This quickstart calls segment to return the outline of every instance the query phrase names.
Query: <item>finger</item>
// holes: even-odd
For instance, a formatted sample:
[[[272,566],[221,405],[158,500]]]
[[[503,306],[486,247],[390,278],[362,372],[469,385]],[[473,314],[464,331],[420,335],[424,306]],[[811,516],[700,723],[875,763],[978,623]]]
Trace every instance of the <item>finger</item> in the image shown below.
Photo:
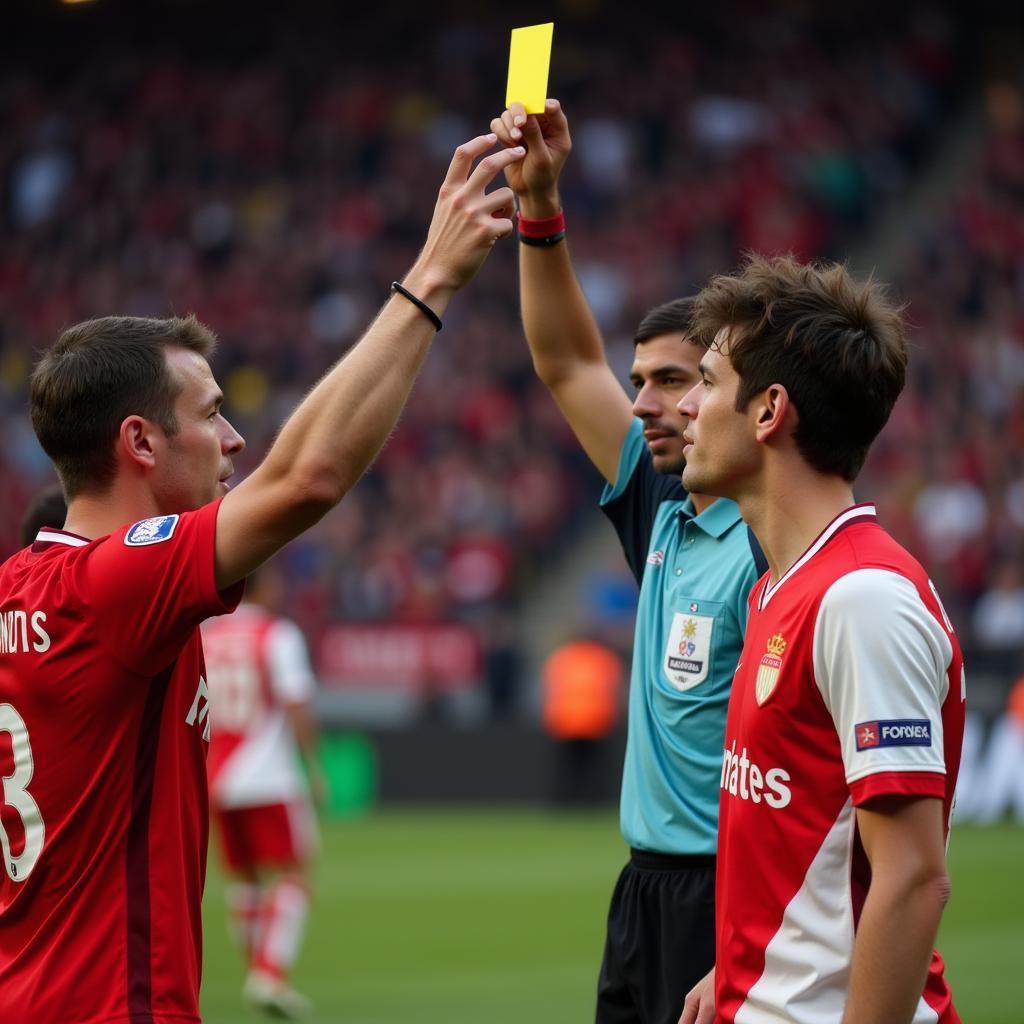
[[[514,209],[515,203],[514,194],[511,188],[507,187],[502,187],[488,193],[483,197],[482,206],[484,210],[493,214],[502,210],[509,210]]]
[[[479,162],[469,177],[467,183],[468,188],[473,192],[482,193],[488,184],[506,167],[522,159],[525,155],[525,150],[521,145],[516,147],[492,154]]]
[[[479,136],[459,146],[455,151],[443,184],[450,187],[456,187],[464,184],[474,160],[493,146],[497,140],[495,134],[488,134]]]
[[[513,139],[517,139],[521,138],[521,129],[517,126],[515,121],[516,115],[511,109],[507,109],[501,116],[502,122],[509,134]]]
[[[544,142],[544,132],[537,117],[529,117],[522,131],[522,141],[528,147],[535,147]]]
[[[512,146],[517,144],[520,133],[518,129],[514,129],[505,122],[504,117],[492,119],[490,125],[492,133],[496,136],[498,141],[505,146]]]
[[[524,105],[518,102],[512,102],[507,109],[512,118],[512,124],[517,127],[521,127],[525,124],[527,117]]]
[[[568,122],[560,103],[557,99],[550,98],[545,101],[544,114],[547,120],[549,128],[551,132],[559,133],[568,131]]]
[[[514,229],[514,223],[512,219],[508,218],[495,218],[492,223],[492,227],[495,233],[495,242],[511,235]]]
[[[709,1000],[703,1003],[698,1013],[695,1024],[713,1024],[715,1015],[714,1002]]]

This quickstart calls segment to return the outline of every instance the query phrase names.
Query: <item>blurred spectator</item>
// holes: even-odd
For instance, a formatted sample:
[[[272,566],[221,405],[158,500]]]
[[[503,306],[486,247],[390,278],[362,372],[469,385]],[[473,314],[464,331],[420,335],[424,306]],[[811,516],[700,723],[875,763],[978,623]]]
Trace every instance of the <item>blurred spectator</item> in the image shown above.
[[[555,761],[553,798],[556,803],[574,805],[606,801],[610,794],[610,766],[605,755],[606,742],[619,718],[624,670],[623,661],[617,653],[594,639],[580,638],[560,646],[547,658],[542,675],[543,688],[542,719],[545,727],[554,742]]]
[[[987,648],[1024,651],[1024,581],[1019,564],[1009,563],[998,567],[995,571],[990,588],[983,593],[974,608],[972,621],[974,641]]]

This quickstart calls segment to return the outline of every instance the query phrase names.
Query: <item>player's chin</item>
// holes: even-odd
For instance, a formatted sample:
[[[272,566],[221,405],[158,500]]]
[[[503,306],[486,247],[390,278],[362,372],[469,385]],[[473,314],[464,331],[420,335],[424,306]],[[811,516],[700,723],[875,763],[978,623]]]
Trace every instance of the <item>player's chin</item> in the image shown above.
[[[679,476],[683,473],[686,465],[686,461],[679,452],[676,453],[652,454],[652,459],[653,465],[656,471],[661,474]]]
[[[703,480],[698,470],[692,465],[685,464],[681,472],[681,478],[683,486],[688,492],[701,494],[706,493],[713,493],[706,490],[707,485],[707,481]]]
[[[218,481],[216,492],[216,496],[221,497],[227,494],[231,488],[229,484],[226,480]]]

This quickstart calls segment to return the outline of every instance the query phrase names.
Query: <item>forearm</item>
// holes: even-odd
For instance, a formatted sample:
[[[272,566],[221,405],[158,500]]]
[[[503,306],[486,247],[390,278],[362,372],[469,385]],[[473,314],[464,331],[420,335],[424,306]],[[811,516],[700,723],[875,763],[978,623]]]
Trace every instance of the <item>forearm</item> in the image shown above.
[[[254,473],[224,498],[218,513],[215,552],[217,586],[220,590],[245,576],[291,539],[313,524],[344,496],[373,460],[396,423],[436,332],[431,318],[405,295],[391,296],[360,342],[322,378],[285,424],[267,456]],[[513,194],[507,187],[485,192],[495,175],[525,155],[522,148],[514,147],[472,163],[495,144],[496,135],[481,135],[457,148],[441,187],[423,250],[403,284],[439,317],[444,313],[453,294],[473,277],[498,239],[512,232]]]
[[[605,363],[606,359],[601,335],[572,265],[567,240],[548,247],[519,244],[520,288],[521,312],[526,336],[538,376],[553,390],[581,367]],[[520,209],[523,216],[538,219],[554,216],[561,207],[555,194],[545,197],[520,196]]]
[[[888,1024],[910,1024],[924,989],[930,960],[948,888],[945,878],[924,875],[895,884],[873,881],[862,911],[855,940],[849,997],[842,1024],[859,1024],[866,1021],[884,1021]]]
[[[310,500],[305,513],[311,523],[338,502],[369,466],[393,429],[436,333],[428,318],[404,296],[393,294],[359,342],[321,380],[285,424],[258,472],[267,483],[276,480],[300,489]],[[429,272],[416,266],[404,279],[405,286],[430,306],[440,317],[445,311],[455,289],[432,282]]]

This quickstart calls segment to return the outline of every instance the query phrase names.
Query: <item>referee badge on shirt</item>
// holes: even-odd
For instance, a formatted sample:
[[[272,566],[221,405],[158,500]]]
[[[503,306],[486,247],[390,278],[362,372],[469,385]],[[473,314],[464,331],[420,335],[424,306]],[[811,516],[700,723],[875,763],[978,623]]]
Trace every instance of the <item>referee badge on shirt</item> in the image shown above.
[[[766,652],[760,662],[757,673],[755,685],[755,694],[758,706],[762,706],[774,691],[777,685],[782,666],[782,657],[788,644],[780,633],[776,633],[768,640]]]
[[[711,654],[711,641],[714,621],[714,617],[691,614],[675,613],[669,633],[664,662],[664,671],[671,685],[680,692],[684,692],[698,685],[707,678]]]

